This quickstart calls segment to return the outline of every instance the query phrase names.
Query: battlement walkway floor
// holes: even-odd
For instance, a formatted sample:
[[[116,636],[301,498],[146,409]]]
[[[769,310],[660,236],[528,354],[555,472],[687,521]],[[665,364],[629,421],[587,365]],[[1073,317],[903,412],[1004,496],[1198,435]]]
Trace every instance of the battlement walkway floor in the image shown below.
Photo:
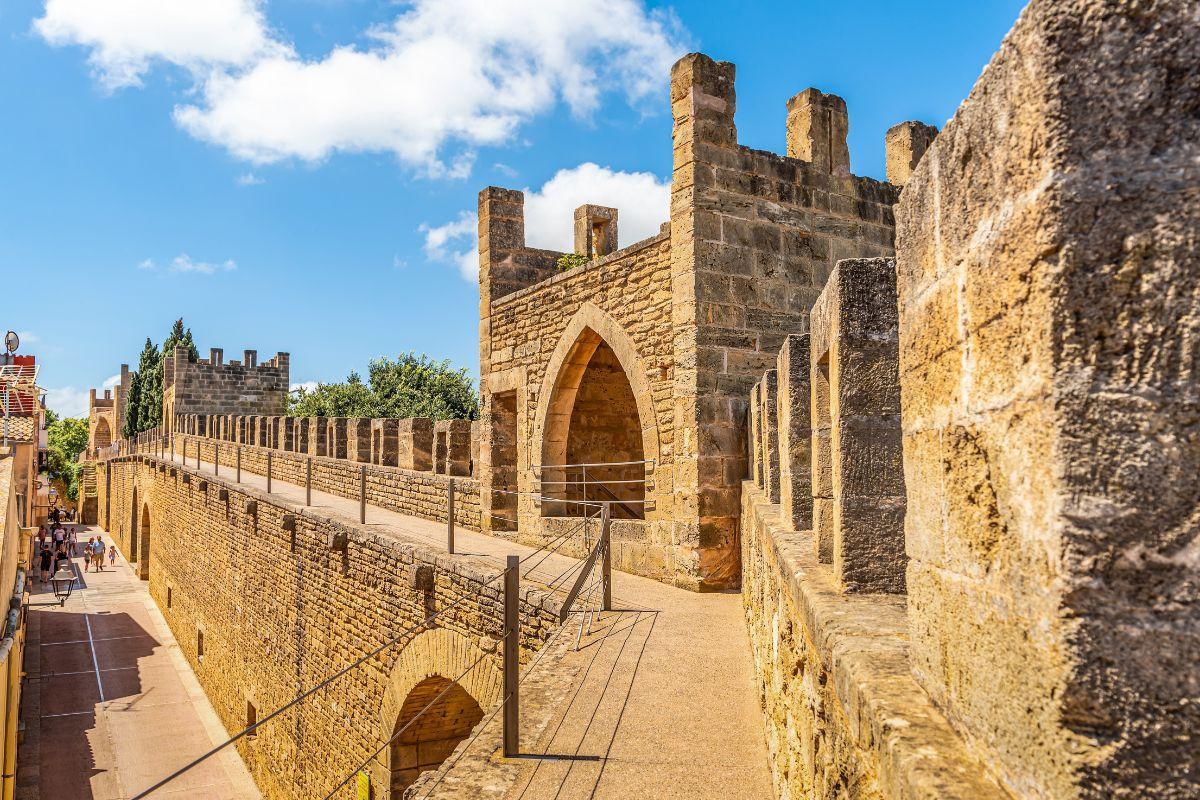
[[[576,652],[573,629],[563,637],[571,640],[555,669],[568,669],[575,677],[538,733],[523,730],[522,751],[514,780],[497,782],[497,774],[472,776],[464,763],[415,797],[454,798],[506,797],[523,800],[590,798],[690,798],[768,798],[771,792],[766,743],[739,593],[696,593],[638,576],[613,571],[613,612],[603,616]],[[446,524],[368,506],[366,519],[370,529],[446,551]],[[505,539],[459,528],[456,533],[456,554],[485,559],[502,567],[507,555],[527,555],[535,549]],[[359,502],[314,490],[312,510],[350,524],[358,524]],[[528,562],[537,566],[521,579],[547,585],[579,560],[555,553]],[[305,503],[305,488],[274,479],[271,493],[298,506]],[[243,471],[242,483],[265,493],[266,477]],[[500,756],[489,752],[479,765],[482,773],[494,768]],[[198,469],[212,474],[214,465],[204,461]],[[231,469],[225,466],[220,477],[232,481]]]

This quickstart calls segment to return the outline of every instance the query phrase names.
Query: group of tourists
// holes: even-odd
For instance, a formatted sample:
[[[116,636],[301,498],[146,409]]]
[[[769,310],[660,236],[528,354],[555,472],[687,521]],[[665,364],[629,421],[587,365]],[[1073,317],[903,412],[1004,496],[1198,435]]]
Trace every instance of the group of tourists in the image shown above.
[[[51,513],[47,525],[41,527],[36,537],[34,551],[40,582],[47,582],[63,565],[72,570],[71,559],[82,554],[84,561],[84,571],[103,571],[106,552],[110,567],[115,564],[117,552],[115,546],[107,546],[100,536],[92,537],[82,546],[78,541],[76,526],[72,524],[63,525],[63,516],[56,507]]]

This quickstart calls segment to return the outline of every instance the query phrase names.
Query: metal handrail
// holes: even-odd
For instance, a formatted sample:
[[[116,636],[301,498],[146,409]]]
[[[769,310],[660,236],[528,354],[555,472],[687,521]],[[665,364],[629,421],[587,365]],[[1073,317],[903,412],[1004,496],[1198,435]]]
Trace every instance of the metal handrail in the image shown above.
[[[559,613],[559,623],[565,622],[571,612],[571,608],[595,567],[599,558],[601,565],[600,580],[603,586],[603,595],[602,610],[611,610],[611,560],[610,535],[611,513],[610,504],[606,502],[601,507],[601,529],[599,538],[585,560],[579,574],[561,605]]]
[[[580,463],[570,464],[539,464],[531,466],[531,470],[568,468],[571,467],[599,467],[622,466],[644,465],[648,464],[652,465],[656,463],[654,459],[636,461],[614,462]]]

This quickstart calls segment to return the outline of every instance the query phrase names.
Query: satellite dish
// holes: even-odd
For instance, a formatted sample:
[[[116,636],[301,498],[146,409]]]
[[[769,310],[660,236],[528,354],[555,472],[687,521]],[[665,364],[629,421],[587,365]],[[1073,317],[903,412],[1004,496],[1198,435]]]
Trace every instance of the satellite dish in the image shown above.
[[[18,349],[20,342],[18,335],[13,331],[9,330],[5,337],[5,345],[9,353],[13,353]]]

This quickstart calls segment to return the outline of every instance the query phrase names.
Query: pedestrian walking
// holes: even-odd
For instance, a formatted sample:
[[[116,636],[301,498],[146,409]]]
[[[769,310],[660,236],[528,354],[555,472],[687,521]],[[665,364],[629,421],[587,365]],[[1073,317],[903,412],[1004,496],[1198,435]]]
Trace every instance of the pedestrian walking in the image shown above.
[[[103,558],[106,548],[101,538],[97,537],[93,549],[92,557],[96,571],[103,572]]]
[[[89,571],[92,561],[92,552],[95,540],[95,537],[91,537],[85,546],[83,556],[85,568],[85,573]]]
[[[54,553],[54,557],[52,567],[52,572],[56,574],[60,566],[66,565],[69,566],[70,562],[70,557],[65,542],[58,545]]]
[[[110,545],[108,552],[108,558],[110,567],[114,567],[117,553],[115,545]]]
[[[40,582],[44,583],[48,580],[51,573],[52,557],[52,553],[48,545],[43,545],[39,553]]]

